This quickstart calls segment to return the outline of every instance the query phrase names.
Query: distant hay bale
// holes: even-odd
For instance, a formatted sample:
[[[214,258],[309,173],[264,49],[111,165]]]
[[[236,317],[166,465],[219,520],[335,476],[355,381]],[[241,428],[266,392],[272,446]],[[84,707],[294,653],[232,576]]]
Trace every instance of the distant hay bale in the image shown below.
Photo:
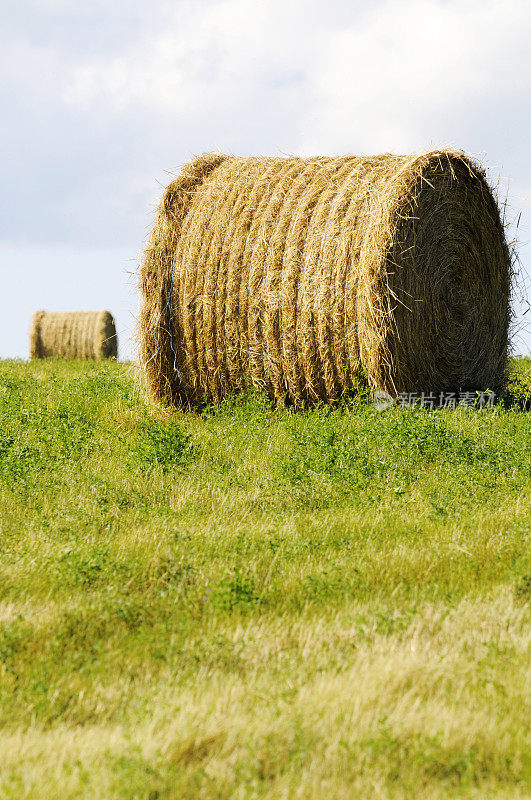
[[[508,343],[511,261],[497,205],[481,168],[459,151],[439,150],[416,155],[326,158],[241,158],[209,153],[192,160],[166,189],[143,260],[140,283],[143,302],[140,321],[141,356],[154,399],[173,406],[198,404],[250,386],[265,389],[271,397],[301,405],[335,400],[351,389],[362,370],[372,386],[392,393],[470,389],[500,390],[504,384]]]
[[[87,359],[98,360],[108,358],[117,358],[117,337],[113,318],[109,311],[91,312],[56,312],[36,311],[33,316],[30,334],[30,358],[61,357],[71,359]]]

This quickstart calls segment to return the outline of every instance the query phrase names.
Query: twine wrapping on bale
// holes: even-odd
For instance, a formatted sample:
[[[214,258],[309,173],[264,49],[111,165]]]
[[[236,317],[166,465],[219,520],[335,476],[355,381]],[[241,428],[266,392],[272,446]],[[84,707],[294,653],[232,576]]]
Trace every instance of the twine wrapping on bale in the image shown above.
[[[410,156],[286,158],[241,158],[209,153],[192,160],[166,189],[143,260],[140,286],[143,299],[140,323],[141,355],[152,397],[168,406],[195,405],[250,386],[265,389],[271,397],[298,405],[335,400],[350,389],[361,369],[372,386],[392,393],[487,388],[497,392],[504,386],[508,344],[511,261],[497,205],[480,167],[459,151],[439,150]]]
[[[36,311],[33,316],[30,334],[30,358],[60,357],[65,358],[98,360],[108,358],[117,358],[117,337],[113,318],[109,311],[91,312],[56,312]]]

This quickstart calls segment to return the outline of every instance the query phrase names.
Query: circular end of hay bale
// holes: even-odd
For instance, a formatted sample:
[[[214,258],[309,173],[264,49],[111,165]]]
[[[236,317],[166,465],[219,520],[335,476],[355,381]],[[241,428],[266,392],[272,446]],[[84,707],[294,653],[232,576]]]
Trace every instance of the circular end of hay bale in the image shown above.
[[[99,313],[95,338],[95,350],[96,358],[101,359],[107,359],[112,358],[117,359],[118,355],[118,345],[115,324],[112,314],[108,311],[103,311]]]
[[[46,312],[43,310],[39,310],[33,313],[30,331],[30,359],[43,358],[41,332],[41,324]]]
[[[413,159],[381,192],[379,211],[367,236],[367,244],[360,263],[360,283],[358,296],[360,356],[372,385],[394,393],[489,389],[498,392],[503,388],[507,361],[511,262],[497,205],[481,169],[461,154],[446,151],[426,154]]]

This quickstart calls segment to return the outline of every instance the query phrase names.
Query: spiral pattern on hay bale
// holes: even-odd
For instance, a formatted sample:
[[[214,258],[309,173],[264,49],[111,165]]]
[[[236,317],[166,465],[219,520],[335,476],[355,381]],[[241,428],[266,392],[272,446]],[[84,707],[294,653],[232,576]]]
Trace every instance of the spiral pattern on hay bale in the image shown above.
[[[391,393],[486,388],[499,391],[504,384],[508,339],[511,262],[496,201],[479,166],[458,151],[440,150],[409,156],[286,158],[237,158],[215,153],[195,158],[165,192],[143,260],[140,285],[143,301],[140,323],[141,356],[153,398],[168,405],[195,405],[252,386],[266,390],[271,397],[301,405],[334,400],[350,390],[361,370],[373,386]]]
[[[91,312],[47,312],[42,310],[34,313],[30,333],[30,358],[60,357],[70,359],[98,360],[109,358],[117,358],[117,336],[113,318],[109,311]]]

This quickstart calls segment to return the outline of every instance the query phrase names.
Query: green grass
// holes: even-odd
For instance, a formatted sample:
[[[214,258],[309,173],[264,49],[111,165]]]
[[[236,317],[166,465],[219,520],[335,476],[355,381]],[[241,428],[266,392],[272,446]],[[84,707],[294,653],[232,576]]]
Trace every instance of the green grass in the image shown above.
[[[200,414],[153,412],[130,365],[47,362],[0,362],[0,798],[213,798],[525,798],[530,790],[526,755],[531,506],[531,418],[525,411],[531,385],[531,362],[524,359],[514,363],[510,399],[491,410],[377,411],[363,398],[344,408],[322,408],[303,413],[271,408],[261,395],[233,398]]]

